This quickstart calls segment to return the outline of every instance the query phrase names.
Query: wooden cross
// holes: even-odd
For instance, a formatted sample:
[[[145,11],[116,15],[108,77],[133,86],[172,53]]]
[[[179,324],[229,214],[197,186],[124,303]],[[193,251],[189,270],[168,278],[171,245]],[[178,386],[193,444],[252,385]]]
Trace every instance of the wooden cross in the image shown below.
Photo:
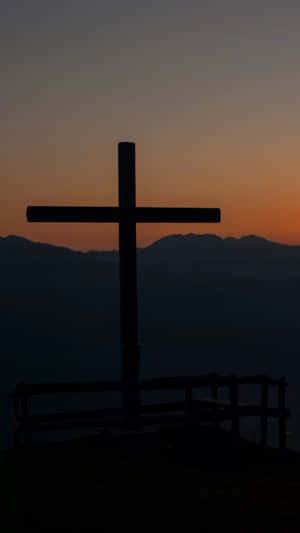
[[[119,207],[85,207],[31,206],[27,207],[27,220],[31,222],[74,222],[81,223],[94,222],[119,223],[120,301],[120,321],[121,327],[122,361],[123,407],[128,416],[133,417],[138,413],[139,401],[139,392],[138,387],[140,352],[138,341],[137,271],[136,264],[136,223],[164,223],[168,222],[187,223],[215,223],[220,222],[220,209],[214,208],[170,208],[136,207],[135,190],[135,143],[121,142],[118,146],[119,188]]]

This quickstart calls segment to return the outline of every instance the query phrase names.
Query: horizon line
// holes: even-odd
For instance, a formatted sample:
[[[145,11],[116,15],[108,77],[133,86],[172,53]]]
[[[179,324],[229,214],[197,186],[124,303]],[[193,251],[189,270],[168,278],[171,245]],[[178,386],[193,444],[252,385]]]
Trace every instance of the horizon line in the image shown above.
[[[151,243],[144,246],[137,246],[137,250],[147,248],[160,241],[169,237],[185,237],[189,236],[210,237],[215,237],[223,241],[229,239],[240,240],[249,237],[254,237],[270,243],[282,245],[291,247],[300,246],[300,244],[290,244],[282,242],[271,240],[267,238],[260,235],[254,234],[245,234],[237,237],[230,235],[223,237],[217,234],[213,233],[195,233],[192,232],[188,233],[173,233],[167,234],[163,236],[158,239],[151,241]],[[31,242],[37,244],[43,244],[59,248],[62,248],[70,250],[74,252],[84,253],[99,252],[118,252],[119,248],[101,249],[92,248],[88,250],[84,250],[76,249],[60,244],[55,244],[52,242],[41,241],[37,240],[33,240],[29,238],[22,235],[11,234],[7,234],[5,237],[0,235],[0,239],[4,239],[13,238],[20,239]]]

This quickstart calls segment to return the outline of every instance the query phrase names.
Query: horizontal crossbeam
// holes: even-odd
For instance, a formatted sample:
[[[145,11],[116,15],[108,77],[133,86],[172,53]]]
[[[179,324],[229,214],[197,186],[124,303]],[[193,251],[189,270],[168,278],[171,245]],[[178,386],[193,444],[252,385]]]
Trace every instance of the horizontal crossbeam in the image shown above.
[[[142,207],[129,208],[109,207],[84,207],[44,206],[28,206],[26,214],[28,222],[48,222],[93,223],[103,222],[110,223],[117,223],[122,220],[131,220],[137,223],[167,223],[171,222],[186,223],[200,222],[205,223],[216,223],[220,222],[221,216],[220,209],[216,208],[186,208]]]

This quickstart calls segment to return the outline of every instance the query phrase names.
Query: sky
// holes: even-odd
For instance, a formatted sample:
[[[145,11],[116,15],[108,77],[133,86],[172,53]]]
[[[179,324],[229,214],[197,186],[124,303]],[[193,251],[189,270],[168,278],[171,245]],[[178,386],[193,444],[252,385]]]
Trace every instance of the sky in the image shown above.
[[[26,205],[117,205],[117,143],[122,141],[136,142],[136,205],[176,207],[220,207],[222,219],[220,224],[145,224],[137,226],[137,244],[142,247],[169,233],[214,233],[223,237],[256,234],[278,242],[300,245],[300,153],[299,149],[300,127],[300,75],[299,62],[300,40],[300,0],[150,0],[25,0],[0,0],[0,112],[1,191],[0,200],[0,236],[15,234],[31,239],[70,247],[79,250],[118,248],[118,227],[112,224],[33,224],[26,221]]]

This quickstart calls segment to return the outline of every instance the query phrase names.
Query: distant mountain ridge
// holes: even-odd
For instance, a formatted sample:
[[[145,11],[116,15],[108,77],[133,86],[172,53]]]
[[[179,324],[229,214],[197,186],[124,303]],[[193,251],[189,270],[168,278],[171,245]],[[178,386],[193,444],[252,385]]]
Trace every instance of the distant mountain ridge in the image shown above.
[[[79,260],[84,260],[84,254],[79,251],[75,251],[65,247],[56,246],[51,244],[32,241],[23,237],[12,235],[5,237],[0,237],[0,261],[7,263],[11,262],[14,263],[27,263],[32,261],[37,262],[61,262]]]
[[[300,245],[291,245],[283,244],[268,240],[262,237],[254,235],[249,235],[238,238],[234,237],[229,237],[223,238],[214,234],[174,234],[166,236],[139,250],[177,250],[197,247],[203,249],[215,249],[227,247],[247,247],[251,248],[274,247],[300,248]],[[24,252],[33,258],[50,259],[51,257],[57,259],[62,258],[72,260],[76,259],[80,261],[87,258],[96,260],[100,257],[110,259],[116,256],[117,250],[104,251],[98,250],[92,250],[85,252],[78,251],[65,247],[36,241],[32,241],[24,237],[13,235],[9,235],[6,237],[0,237],[0,255],[6,254],[12,260],[19,260],[24,254]]]
[[[165,248],[173,248],[181,246],[194,246],[196,245],[202,248],[211,248],[219,246],[226,246],[230,245],[258,247],[265,246],[290,246],[267,240],[262,237],[254,235],[249,235],[238,238],[234,237],[229,237],[223,238],[214,234],[197,234],[192,233],[188,234],[179,234],[169,235],[158,240],[152,243],[148,248],[158,247]]]

